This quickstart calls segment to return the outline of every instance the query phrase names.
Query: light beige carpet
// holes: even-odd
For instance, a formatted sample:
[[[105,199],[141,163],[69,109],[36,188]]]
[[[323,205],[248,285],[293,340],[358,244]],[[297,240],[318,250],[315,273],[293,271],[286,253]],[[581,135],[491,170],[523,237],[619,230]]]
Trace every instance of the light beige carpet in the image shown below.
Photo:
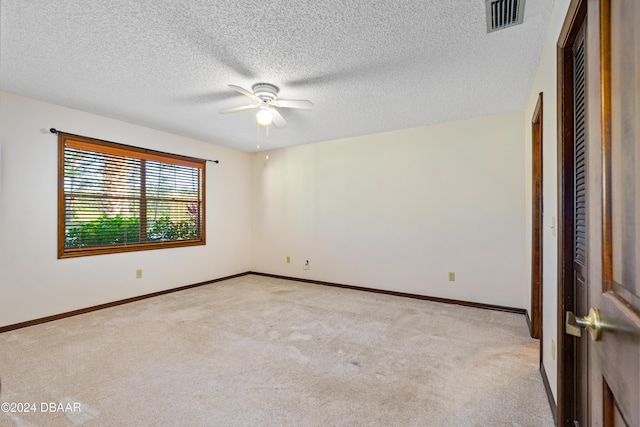
[[[1,403],[13,403],[14,412],[0,412],[0,426],[416,426],[553,426],[553,421],[538,369],[538,342],[529,338],[524,316],[251,275],[70,318],[0,334],[0,375],[2,379]],[[26,403],[36,412],[24,413]]]

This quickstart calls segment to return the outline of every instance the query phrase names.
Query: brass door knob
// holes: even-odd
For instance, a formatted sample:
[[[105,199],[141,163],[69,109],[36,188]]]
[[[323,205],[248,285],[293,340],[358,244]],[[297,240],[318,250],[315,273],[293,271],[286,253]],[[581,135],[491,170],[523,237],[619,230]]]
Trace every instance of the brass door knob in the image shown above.
[[[599,311],[595,308],[591,308],[588,316],[584,317],[576,317],[573,312],[569,311],[566,312],[565,332],[570,335],[581,337],[581,330],[586,329],[590,332],[591,336],[594,341],[598,341],[601,336],[602,325]]]

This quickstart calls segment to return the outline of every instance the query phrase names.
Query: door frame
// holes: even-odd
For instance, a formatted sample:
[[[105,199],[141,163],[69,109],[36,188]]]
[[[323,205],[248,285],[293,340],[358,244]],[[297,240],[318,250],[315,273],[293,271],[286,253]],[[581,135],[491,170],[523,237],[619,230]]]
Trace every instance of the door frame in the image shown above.
[[[540,339],[540,363],[542,362],[543,346],[542,334],[543,272],[543,238],[542,234],[543,218],[543,133],[543,95],[541,91],[532,117],[532,254],[531,277],[531,305],[530,334],[532,338]]]
[[[558,143],[557,147],[558,171],[558,223],[558,284],[557,307],[557,337],[558,347],[557,370],[558,374],[557,395],[557,425],[570,425],[573,420],[573,403],[575,398],[574,379],[577,367],[575,361],[576,349],[573,340],[565,339],[564,316],[567,311],[575,312],[573,261],[573,236],[574,232],[573,197],[573,141],[574,137],[573,126],[573,46],[580,27],[587,14],[587,0],[572,0],[559,36],[557,49]]]

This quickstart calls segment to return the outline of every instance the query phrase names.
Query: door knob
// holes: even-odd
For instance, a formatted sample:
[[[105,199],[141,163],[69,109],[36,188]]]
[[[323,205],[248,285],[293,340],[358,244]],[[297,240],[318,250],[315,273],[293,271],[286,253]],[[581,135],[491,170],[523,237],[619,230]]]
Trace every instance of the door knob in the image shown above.
[[[591,308],[588,316],[584,317],[576,317],[573,312],[567,310],[566,315],[565,330],[567,334],[572,335],[577,337],[581,337],[581,329],[587,329],[590,333],[593,340],[596,341],[600,340],[602,327],[599,310]]]

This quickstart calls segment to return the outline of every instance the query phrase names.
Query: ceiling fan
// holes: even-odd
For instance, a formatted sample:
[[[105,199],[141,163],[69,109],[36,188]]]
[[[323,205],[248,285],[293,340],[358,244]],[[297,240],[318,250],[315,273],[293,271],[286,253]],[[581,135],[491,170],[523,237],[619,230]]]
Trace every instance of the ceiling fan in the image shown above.
[[[229,89],[237,92],[245,96],[254,101],[254,104],[236,107],[220,110],[220,113],[225,114],[254,109],[259,110],[256,116],[258,123],[263,126],[267,126],[272,123],[277,127],[283,127],[287,123],[278,110],[278,108],[304,109],[309,110],[313,109],[313,103],[308,100],[294,100],[280,99],[276,96],[280,89],[273,84],[265,83],[257,83],[252,86],[252,92],[236,85],[228,85]]]

